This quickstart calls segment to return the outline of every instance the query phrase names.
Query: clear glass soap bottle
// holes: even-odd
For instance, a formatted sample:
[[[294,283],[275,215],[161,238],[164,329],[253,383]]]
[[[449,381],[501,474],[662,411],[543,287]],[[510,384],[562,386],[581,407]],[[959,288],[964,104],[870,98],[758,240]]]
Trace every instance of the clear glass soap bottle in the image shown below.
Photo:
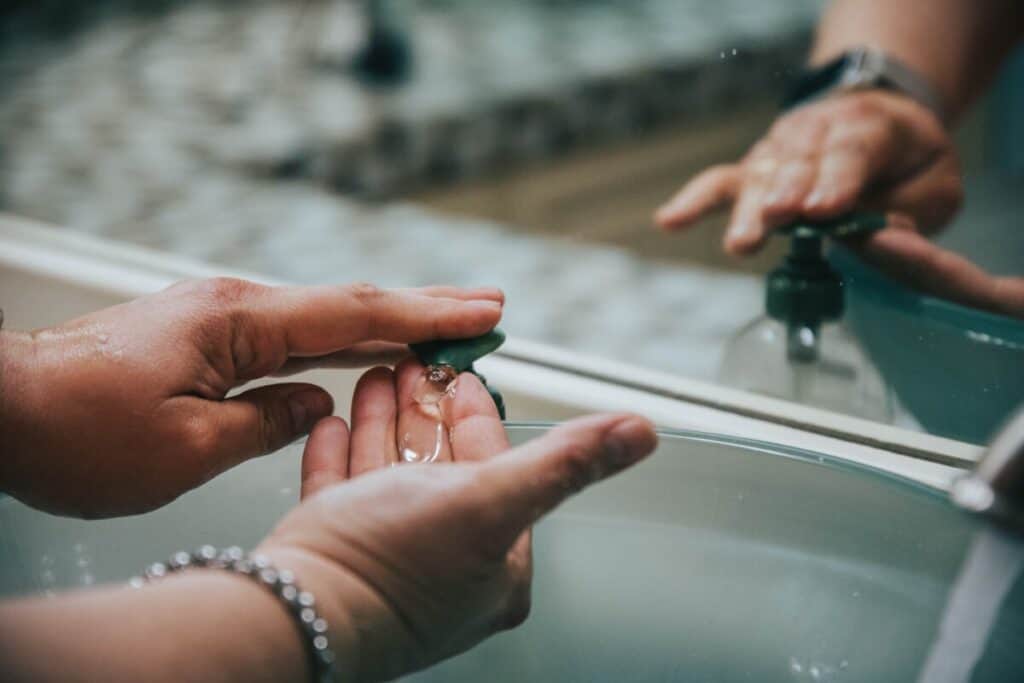
[[[893,393],[854,338],[841,323],[844,301],[842,276],[831,267],[822,252],[824,235],[840,236],[876,229],[881,225],[878,217],[864,216],[854,220],[814,225],[796,225],[785,231],[791,238],[791,248],[782,265],[767,276],[766,284],[766,313],[744,326],[728,341],[719,372],[719,380],[726,385],[815,407],[878,421],[892,422],[895,414]]]

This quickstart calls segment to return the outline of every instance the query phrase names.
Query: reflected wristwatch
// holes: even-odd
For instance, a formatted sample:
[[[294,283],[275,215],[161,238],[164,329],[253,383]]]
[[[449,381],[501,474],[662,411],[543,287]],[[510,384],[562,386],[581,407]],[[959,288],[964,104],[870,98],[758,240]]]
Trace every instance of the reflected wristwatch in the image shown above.
[[[788,109],[833,93],[873,89],[885,89],[899,92],[913,99],[933,112],[943,123],[947,121],[940,96],[934,88],[925,78],[897,59],[875,48],[859,48],[850,50],[821,66],[806,70],[792,85],[783,100],[783,108]]]

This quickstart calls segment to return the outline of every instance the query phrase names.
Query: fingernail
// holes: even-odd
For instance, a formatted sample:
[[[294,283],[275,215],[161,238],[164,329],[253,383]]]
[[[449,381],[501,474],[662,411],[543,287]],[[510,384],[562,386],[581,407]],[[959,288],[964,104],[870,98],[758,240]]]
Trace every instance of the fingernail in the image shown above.
[[[503,306],[502,302],[487,300],[472,300],[466,303],[467,305],[474,308],[483,309],[490,311],[501,311]]]
[[[476,290],[479,293],[485,294],[485,298],[480,300],[503,302],[505,297],[502,289],[497,287],[482,287]]]
[[[298,432],[303,433],[309,431],[318,420],[330,414],[333,408],[329,397],[324,391],[310,389],[302,390],[288,396],[288,403],[294,429]]]
[[[826,197],[825,192],[820,189],[816,189],[804,200],[805,207],[811,208],[820,206],[825,203]]]
[[[748,235],[752,232],[752,226],[748,223],[742,223],[731,226],[728,232],[728,237],[731,239],[736,239],[744,237]]]
[[[646,419],[639,417],[631,417],[623,420],[617,424],[605,434],[603,445],[609,463],[615,466],[626,466],[637,461],[651,452],[657,444],[657,438],[652,424]]]

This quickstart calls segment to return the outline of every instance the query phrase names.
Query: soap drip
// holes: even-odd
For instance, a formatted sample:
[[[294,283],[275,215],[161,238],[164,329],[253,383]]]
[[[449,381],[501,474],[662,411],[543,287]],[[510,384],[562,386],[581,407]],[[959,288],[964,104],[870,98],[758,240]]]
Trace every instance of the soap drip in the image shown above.
[[[455,396],[458,374],[453,367],[446,365],[432,365],[426,367],[416,383],[412,395],[421,413],[425,416],[437,420],[432,443],[423,443],[425,437],[417,437],[408,432],[402,435],[398,448],[402,462],[410,463],[427,463],[435,461],[439,456],[443,447],[443,440],[447,437],[448,427],[447,410],[451,400]]]

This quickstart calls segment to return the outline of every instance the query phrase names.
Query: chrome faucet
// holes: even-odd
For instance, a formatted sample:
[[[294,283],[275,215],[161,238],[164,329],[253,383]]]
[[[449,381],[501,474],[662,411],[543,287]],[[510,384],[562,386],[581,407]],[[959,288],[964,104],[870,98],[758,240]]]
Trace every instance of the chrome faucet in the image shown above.
[[[990,517],[994,520],[1024,532],[1024,407],[1022,407],[998,434],[972,473],[959,478],[954,484],[951,491],[952,501],[962,509]]]

